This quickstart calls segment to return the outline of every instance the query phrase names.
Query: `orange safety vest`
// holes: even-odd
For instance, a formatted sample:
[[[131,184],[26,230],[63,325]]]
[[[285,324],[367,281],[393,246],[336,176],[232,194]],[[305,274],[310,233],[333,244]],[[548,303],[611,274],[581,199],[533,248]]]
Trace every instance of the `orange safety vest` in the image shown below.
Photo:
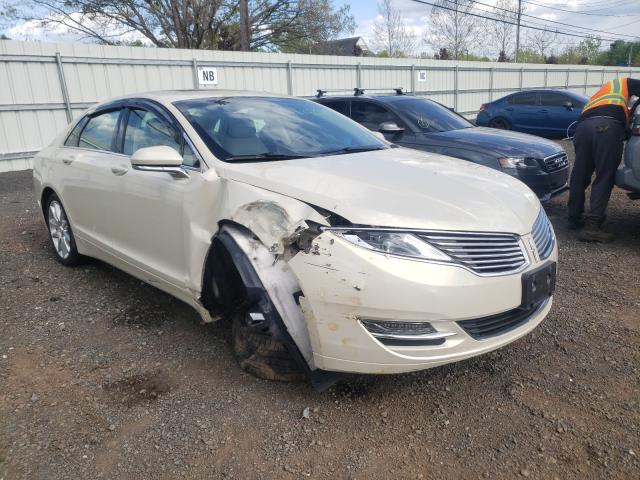
[[[588,101],[583,108],[582,112],[604,105],[616,105],[621,107],[624,109],[626,120],[628,125],[630,121],[630,113],[627,106],[629,99],[627,77],[612,80],[604,84]]]

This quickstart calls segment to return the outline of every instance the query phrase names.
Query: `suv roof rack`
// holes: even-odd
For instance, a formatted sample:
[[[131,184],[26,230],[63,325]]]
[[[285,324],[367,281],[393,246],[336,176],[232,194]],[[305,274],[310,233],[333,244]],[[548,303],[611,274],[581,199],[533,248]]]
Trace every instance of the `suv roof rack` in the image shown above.
[[[382,92],[386,92],[390,90],[394,91],[396,95],[407,95],[407,92],[403,91],[403,87],[396,87],[389,89],[367,89],[367,91]],[[332,90],[324,89],[316,89],[316,98],[321,98],[326,94],[330,92],[346,92],[351,90],[345,89],[336,89]],[[352,89],[353,93],[353,96],[360,96],[365,94],[365,88],[356,87]]]

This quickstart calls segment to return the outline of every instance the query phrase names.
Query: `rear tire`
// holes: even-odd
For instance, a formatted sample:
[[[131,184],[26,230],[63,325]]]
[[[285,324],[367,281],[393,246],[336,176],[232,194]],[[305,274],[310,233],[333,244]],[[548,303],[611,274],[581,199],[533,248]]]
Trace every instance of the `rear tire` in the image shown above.
[[[246,311],[241,311],[234,314],[232,321],[232,338],[234,355],[242,369],[253,375],[263,379],[279,381],[295,382],[305,380],[306,376],[301,367],[291,355],[284,343],[276,340],[268,333],[264,333],[248,324]]]
[[[508,122],[505,119],[501,118],[494,118],[496,119],[492,119],[489,123],[488,126],[492,128],[506,130],[510,130],[510,126]]]

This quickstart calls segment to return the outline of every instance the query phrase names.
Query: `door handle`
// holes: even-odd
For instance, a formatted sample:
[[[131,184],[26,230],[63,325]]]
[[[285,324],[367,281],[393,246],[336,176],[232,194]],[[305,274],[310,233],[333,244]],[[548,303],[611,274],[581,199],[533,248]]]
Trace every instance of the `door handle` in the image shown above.
[[[506,110],[508,111],[512,111],[515,109],[512,107],[507,107]]]
[[[540,113],[546,113],[544,114],[548,113],[548,110],[547,109],[544,109],[540,110]]]
[[[68,165],[69,165],[75,160],[75,156],[68,156],[70,157],[66,157],[62,158],[62,160],[63,164]]]
[[[113,174],[117,176],[121,176],[128,172],[128,168],[120,166],[118,167],[112,167],[111,170]]]

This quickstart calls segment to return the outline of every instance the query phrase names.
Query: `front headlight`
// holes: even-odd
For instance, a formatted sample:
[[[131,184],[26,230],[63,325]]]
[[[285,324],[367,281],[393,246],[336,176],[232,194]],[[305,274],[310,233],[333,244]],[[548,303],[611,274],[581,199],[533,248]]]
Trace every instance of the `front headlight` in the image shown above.
[[[388,254],[420,259],[449,262],[453,260],[450,256],[413,234],[406,232],[402,232],[373,230],[343,229],[345,230],[331,229],[331,231],[353,244],[375,251]]]
[[[511,169],[520,168],[526,168],[526,162],[524,158],[518,157],[506,157],[504,158],[499,158],[498,160],[502,168],[513,168]]]

